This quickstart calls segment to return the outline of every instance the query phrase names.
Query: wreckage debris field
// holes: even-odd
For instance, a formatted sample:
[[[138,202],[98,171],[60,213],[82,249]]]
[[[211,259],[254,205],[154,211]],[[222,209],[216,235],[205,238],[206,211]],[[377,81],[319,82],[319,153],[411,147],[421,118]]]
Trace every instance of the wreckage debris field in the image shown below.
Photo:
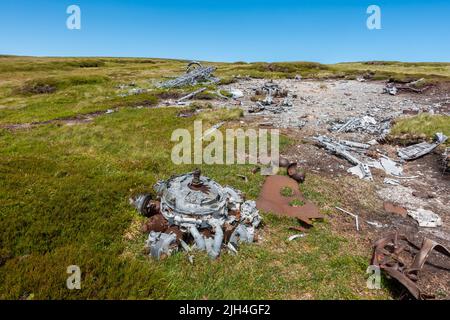
[[[386,299],[413,298],[414,285],[408,288],[383,274],[381,290],[367,289],[367,268],[373,259],[375,242],[398,232],[419,248],[425,238],[440,248],[450,246],[450,204],[449,149],[450,123],[448,114],[450,65],[367,64],[361,63],[326,65],[307,63],[194,63],[186,70],[186,61],[157,59],[69,58],[40,58],[0,57],[0,299]],[[171,160],[171,133],[178,128],[192,129],[195,120],[202,120],[204,128],[278,128],[281,132],[281,152],[283,167],[277,176],[268,180],[252,165],[175,165]],[[242,233],[242,238],[231,240],[238,248],[228,246],[230,239],[225,237],[218,248],[197,250],[189,215],[179,207],[173,216],[166,211],[165,193],[153,187],[174,177],[185,178],[177,191],[185,195],[186,187],[193,184],[196,196],[188,201],[209,200],[220,194],[223,201],[211,201],[211,207],[224,210],[195,222],[204,239],[213,239],[227,223]],[[433,294],[436,299],[449,299],[450,293],[449,258],[433,249],[418,276],[419,298]],[[147,194],[164,205],[158,211],[143,215],[128,201]],[[66,289],[67,266],[80,266],[82,291]],[[293,189],[293,197],[272,193],[271,183]],[[412,255],[402,251],[405,266],[410,266],[418,249],[412,249]],[[193,250],[187,252],[177,238],[178,229],[185,233],[179,237]],[[200,185],[192,180],[198,166],[201,171]],[[238,210],[250,213],[247,220],[238,215]],[[290,179],[285,166],[296,170]],[[175,218],[181,221],[176,227],[168,226]],[[410,274],[400,265],[399,270],[409,278]],[[235,192],[243,195],[231,200]]]

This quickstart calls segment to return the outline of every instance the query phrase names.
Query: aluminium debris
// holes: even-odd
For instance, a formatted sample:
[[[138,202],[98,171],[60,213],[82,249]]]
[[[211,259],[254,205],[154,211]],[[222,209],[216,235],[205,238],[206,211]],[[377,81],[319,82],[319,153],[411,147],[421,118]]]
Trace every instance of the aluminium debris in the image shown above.
[[[305,237],[305,234],[295,234],[297,235],[293,235],[288,238],[288,242],[289,240],[290,242],[295,240],[301,238]]]
[[[408,161],[414,160],[419,158],[429,153],[430,153],[440,145],[444,143],[447,139],[449,138],[442,133],[436,133],[435,138],[435,142],[433,143],[422,142],[408,147],[402,148],[398,150],[398,156],[402,159]]]
[[[424,86],[420,88],[417,86],[420,86],[422,82],[423,83],[425,79],[422,78],[417,80],[406,83],[387,82],[385,88],[383,89],[383,93],[385,93],[396,96],[400,91],[407,91],[417,93],[422,93],[429,89],[431,87],[429,86]]]
[[[201,88],[177,100],[176,103],[179,104],[186,100],[190,99],[194,97],[198,94],[203,92],[208,88],[204,87],[202,88]]]
[[[338,207],[334,207],[338,210],[347,214],[351,216],[355,219],[355,224],[357,232],[358,231],[360,231],[359,224],[359,216],[348,211]]]
[[[408,210],[408,215],[418,222],[420,228],[421,227],[437,227],[442,226],[442,221],[440,217],[432,211],[423,209],[424,208],[421,208],[413,210]]]
[[[191,86],[195,85],[201,82],[210,82],[215,83],[220,80],[212,75],[217,68],[213,66],[209,66],[205,67],[198,62],[191,62],[188,66],[185,74],[178,77],[172,80],[167,81],[159,85],[160,88],[173,88],[186,86],[190,85]],[[192,67],[197,66],[194,68]]]
[[[402,165],[387,157],[382,155],[380,158],[375,161],[372,161],[368,163],[369,166],[375,168],[380,169],[386,172],[387,174],[398,177],[402,175],[403,173],[403,169]]]
[[[371,134],[382,135],[388,134],[390,130],[390,126],[391,118],[386,118],[378,120],[371,116],[366,115],[362,117],[353,117],[349,118],[343,122],[338,121],[331,124],[330,131],[338,133],[347,132],[363,132]]]
[[[400,181],[395,179],[387,178],[385,178],[383,182],[385,183],[383,184],[388,184],[393,185],[395,186],[400,185]]]
[[[328,137],[324,136],[318,136],[313,139],[318,142],[318,144],[325,148],[332,153],[342,157],[347,160],[355,166],[351,168],[347,172],[357,175],[359,178],[372,181],[373,179],[369,166],[361,161],[350,153],[345,145]]]
[[[293,104],[290,96],[288,91],[283,89],[277,84],[272,81],[264,84],[261,89],[256,89],[255,93],[258,95],[266,95],[262,101],[257,101],[255,106],[250,107],[248,111],[250,113],[258,113],[264,111],[276,114],[282,113],[287,111],[292,108]]]
[[[233,99],[238,99],[244,97],[244,94],[242,90],[234,88],[231,88],[233,89],[229,89],[231,90],[229,91],[232,96]]]
[[[368,144],[350,141],[334,139],[326,136],[318,136],[313,138],[318,144],[332,153],[345,159],[355,166],[347,170],[348,172],[358,176],[359,178],[371,181],[373,179],[370,168],[375,168],[383,170],[388,174],[399,178],[403,173],[403,169],[402,165],[387,157],[382,155],[376,160],[367,160],[363,161],[351,153],[352,152],[363,154],[368,154],[368,149],[372,146]]]

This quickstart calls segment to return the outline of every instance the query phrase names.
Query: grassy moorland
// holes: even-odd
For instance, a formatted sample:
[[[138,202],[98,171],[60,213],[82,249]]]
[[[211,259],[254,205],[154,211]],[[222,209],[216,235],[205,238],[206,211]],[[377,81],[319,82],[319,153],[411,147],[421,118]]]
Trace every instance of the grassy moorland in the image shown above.
[[[189,165],[176,166],[170,160],[172,131],[178,128],[192,129],[193,121],[200,118],[210,125],[224,119],[232,125],[242,114],[236,109],[207,110],[192,118],[181,118],[176,116],[180,110],[173,108],[152,108],[160,98],[172,93],[154,88],[154,82],[184,71],[185,61],[153,59],[83,58],[33,58],[0,56],[0,134],[0,281],[0,299],[11,299],[284,299],[366,299],[389,298],[388,290],[374,291],[366,289],[366,271],[370,250],[356,250],[352,241],[332,231],[327,222],[317,224],[307,237],[293,242],[286,241],[292,233],[287,229],[296,221],[264,214],[265,224],[260,243],[241,247],[238,256],[223,254],[218,261],[210,261],[204,253],[197,253],[192,266],[183,252],[163,261],[153,261],[143,254],[144,235],[139,232],[142,220],[128,203],[128,197],[149,189],[159,179],[165,179],[175,173],[181,173],[194,169]],[[360,64],[324,65],[309,63],[247,63],[219,64],[217,75],[230,83],[236,75],[258,77],[291,77],[299,73],[306,77],[350,77],[373,66]],[[241,165],[230,166],[204,165],[202,171],[222,184],[229,184],[245,192],[249,198],[256,199],[263,182],[261,175],[250,175],[251,166]],[[312,173],[301,187],[307,197],[318,204],[325,214],[342,200],[334,190],[336,182]],[[70,117],[115,108],[117,112],[97,117],[92,121],[69,126],[51,123],[24,130],[7,130],[6,125],[46,121]],[[82,290],[72,292],[66,288],[66,267],[76,264],[82,269]],[[117,84],[135,82],[138,87],[150,89],[147,93],[125,97],[118,96]],[[388,76],[415,73],[416,66],[376,66],[376,71]],[[449,64],[420,66],[420,75],[449,76]],[[238,174],[249,176],[248,183],[239,178]],[[136,109],[140,104],[151,108]],[[291,143],[284,138],[283,147]]]

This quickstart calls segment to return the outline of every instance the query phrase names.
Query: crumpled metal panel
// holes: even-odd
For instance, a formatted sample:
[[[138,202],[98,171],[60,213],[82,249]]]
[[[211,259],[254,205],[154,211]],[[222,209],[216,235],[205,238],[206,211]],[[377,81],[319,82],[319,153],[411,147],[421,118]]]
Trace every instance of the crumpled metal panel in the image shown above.
[[[440,145],[446,141],[449,138],[441,133],[436,133],[436,142],[430,143],[424,142],[400,149],[398,152],[399,157],[403,159],[408,161],[417,159],[431,152]]]
[[[195,85],[199,82],[204,81],[218,82],[218,79],[213,77],[212,75],[217,68],[212,66],[208,67],[204,67],[197,62],[188,64],[187,73],[175,79],[160,84],[160,88],[173,88],[185,86],[190,85]],[[193,69],[189,68],[195,63],[198,67]]]

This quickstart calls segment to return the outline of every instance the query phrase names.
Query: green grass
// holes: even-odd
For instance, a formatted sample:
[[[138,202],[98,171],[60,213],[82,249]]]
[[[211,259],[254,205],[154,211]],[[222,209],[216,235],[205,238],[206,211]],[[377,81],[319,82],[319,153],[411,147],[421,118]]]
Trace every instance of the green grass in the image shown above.
[[[450,116],[440,115],[436,115],[422,114],[420,115],[401,119],[397,121],[391,131],[390,135],[393,136],[409,135],[418,136],[424,136],[429,139],[432,139],[436,133],[441,132],[445,135],[450,137]],[[447,144],[449,143],[447,140]]]
[[[185,254],[181,252],[163,261],[150,260],[142,253],[145,237],[139,230],[143,220],[128,203],[128,198],[144,191],[152,191],[152,185],[158,180],[195,169],[194,165],[175,166],[170,159],[172,144],[169,140],[174,129],[183,128],[193,129],[193,121],[200,119],[210,126],[224,120],[230,122],[219,130],[238,126],[242,111],[236,108],[206,109],[193,118],[178,118],[179,108],[134,108],[140,105],[154,107],[159,100],[182,95],[200,86],[169,90],[154,89],[154,82],[184,73],[185,61],[156,59],[0,57],[0,125],[57,119],[118,107],[118,112],[97,117],[91,122],[70,126],[47,124],[28,130],[11,131],[0,129],[0,277],[0,299],[245,299],[370,299],[389,298],[388,291],[367,291],[365,271],[369,261],[370,249],[356,250],[354,241],[335,233],[327,222],[317,223],[305,238],[289,242],[289,227],[297,224],[296,220],[264,214],[262,237],[258,243],[242,246],[237,257],[225,253],[215,262],[202,253],[196,253],[194,266],[189,263]],[[446,76],[435,68],[447,68],[441,65],[329,65],[301,62],[289,63],[217,63],[217,74],[227,83],[232,83],[235,76],[278,78],[294,77],[297,73],[310,78],[352,77],[362,70],[380,68],[389,76],[390,68],[397,68],[395,74],[432,71],[433,76]],[[252,165],[202,165],[201,170],[220,183],[241,189],[250,199],[257,199],[263,183],[263,176],[251,174]],[[306,198],[316,203],[325,214],[341,202],[346,194],[336,194],[337,182],[315,174],[308,174],[306,182],[300,186]],[[66,287],[66,267],[76,264],[80,266],[82,273],[82,291],[69,291]],[[150,91],[143,94],[119,98],[117,85],[132,82]],[[25,90],[42,83],[56,87],[52,93],[38,94]],[[204,98],[208,99],[217,90],[216,86],[209,86]],[[290,146],[293,142],[282,135],[281,148]],[[344,177],[341,182],[351,185],[355,182]],[[437,126],[446,133],[445,120]],[[248,182],[238,176],[248,176]]]
[[[290,187],[284,187],[280,190],[280,194],[284,197],[289,197],[293,196],[294,192]]]
[[[173,129],[185,127],[192,129],[192,119],[176,118],[177,109],[133,109],[125,108],[116,113],[99,117],[92,123],[69,126],[44,125],[30,131],[0,132],[0,168],[1,176],[0,199],[2,206],[0,217],[0,242],[3,264],[0,268],[0,298],[13,299],[33,297],[37,299],[171,299],[294,298],[360,298],[360,288],[364,287],[367,256],[350,253],[345,248],[349,245],[347,240],[329,233],[326,225],[319,225],[306,239],[291,243],[286,240],[290,233],[287,228],[296,223],[292,220],[266,216],[261,243],[241,247],[238,256],[222,255],[218,261],[211,261],[203,254],[195,254],[195,265],[190,265],[184,253],[180,253],[162,262],[147,259],[142,252],[145,237],[138,232],[141,219],[128,203],[128,198],[137,193],[150,190],[156,180],[167,178],[173,174],[192,170],[194,166],[174,166],[170,160],[170,136]],[[203,172],[223,184],[232,185],[242,190],[251,198],[256,199],[264,177],[249,174],[252,166],[202,166]],[[80,265],[82,275],[82,291],[70,291],[65,288],[66,268],[73,264]],[[385,294],[368,292],[364,298],[381,297]],[[236,175],[248,175],[248,184]]]
[[[390,61],[376,61],[374,62],[342,63],[337,64],[333,66],[333,69],[344,72],[353,74],[370,71],[374,73],[374,78],[382,78],[380,79],[392,78],[403,81],[408,80],[416,80],[421,78],[430,79],[441,79],[450,78],[450,63],[409,63]]]

